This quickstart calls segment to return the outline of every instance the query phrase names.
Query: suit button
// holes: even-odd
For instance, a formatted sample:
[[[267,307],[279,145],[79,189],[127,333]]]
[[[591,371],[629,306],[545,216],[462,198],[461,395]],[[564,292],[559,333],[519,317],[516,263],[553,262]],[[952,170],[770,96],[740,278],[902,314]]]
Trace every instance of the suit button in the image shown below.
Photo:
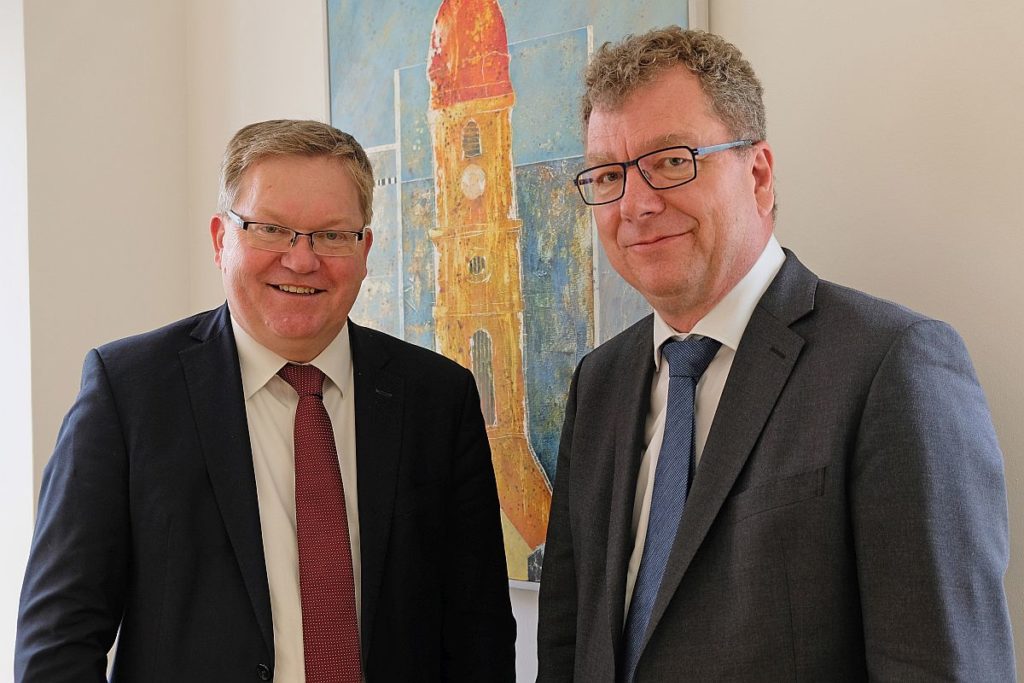
[[[258,676],[261,681],[270,681],[272,678],[271,670],[267,665],[263,664],[259,664],[257,667],[257,672]]]

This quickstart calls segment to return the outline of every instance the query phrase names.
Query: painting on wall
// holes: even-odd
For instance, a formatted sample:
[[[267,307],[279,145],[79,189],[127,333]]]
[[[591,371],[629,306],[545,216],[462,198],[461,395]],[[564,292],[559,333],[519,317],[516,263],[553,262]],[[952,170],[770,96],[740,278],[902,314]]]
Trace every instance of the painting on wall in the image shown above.
[[[702,4],[663,0],[629,3],[587,0],[408,0],[386,4],[370,0],[327,0],[332,124],[361,140],[375,168],[373,241],[364,288],[350,315],[354,320],[440,352],[474,371],[498,484],[509,579],[539,582],[565,397],[575,365],[588,351],[649,312],[647,304],[616,275],[597,246],[590,212],[578,197],[572,179],[582,167],[583,142],[578,107],[582,74],[595,45],[652,27],[695,20]]]

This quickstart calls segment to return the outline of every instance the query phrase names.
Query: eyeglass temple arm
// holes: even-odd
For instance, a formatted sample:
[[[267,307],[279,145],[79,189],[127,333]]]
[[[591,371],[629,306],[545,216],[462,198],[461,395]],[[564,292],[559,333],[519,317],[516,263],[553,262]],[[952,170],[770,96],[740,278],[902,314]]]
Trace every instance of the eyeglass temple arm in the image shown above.
[[[703,156],[717,152],[739,147],[744,147],[753,145],[757,141],[751,140],[740,140],[731,142],[704,147],[693,148],[693,152],[695,156]]]

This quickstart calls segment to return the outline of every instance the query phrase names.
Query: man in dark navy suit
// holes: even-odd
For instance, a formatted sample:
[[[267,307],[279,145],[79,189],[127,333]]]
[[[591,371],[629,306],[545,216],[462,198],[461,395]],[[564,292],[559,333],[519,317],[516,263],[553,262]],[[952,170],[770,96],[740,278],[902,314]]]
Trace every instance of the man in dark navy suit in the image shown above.
[[[209,226],[228,301],[225,305],[149,333],[105,345],[87,354],[80,393],[64,422],[42,484],[37,525],[22,593],[16,648],[17,681],[104,681],[107,653],[120,631],[113,669],[116,681],[284,681],[513,680],[515,627],[509,603],[495,481],[475,382],[468,371],[441,356],[355,324],[347,318],[366,272],[374,182],[368,156],[350,135],[313,121],[269,121],[244,127],[230,142],[223,161],[219,206]],[[292,387],[291,370],[315,377],[316,389],[306,393]],[[310,452],[325,466],[311,475],[298,464]],[[310,404],[327,419],[302,418]]]

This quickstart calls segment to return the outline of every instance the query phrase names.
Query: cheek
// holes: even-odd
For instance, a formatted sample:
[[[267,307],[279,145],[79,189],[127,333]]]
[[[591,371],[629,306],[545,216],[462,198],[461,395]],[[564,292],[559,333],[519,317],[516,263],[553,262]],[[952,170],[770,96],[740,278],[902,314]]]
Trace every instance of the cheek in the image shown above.
[[[598,237],[603,247],[607,250],[613,250],[617,248],[618,221],[617,213],[605,207],[599,207],[594,209],[594,217],[597,228]]]
[[[236,245],[226,245],[221,254],[221,270],[226,281],[232,283],[234,287],[251,287],[259,277],[259,273],[272,267],[275,256],[270,252],[263,252],[244,249]]]
[[[357,285],[364,279],[367,274],[367,265],[365,256],[359,257],[353,256],[351,260],[338,262],[331,272],[331,276],[334,281],[338,283],[348,283]]]
[[[217,262],[221,269],[226,275],[238,269],[242,255],[242,249],[235,236],[229,237],[225,236],[221,244],[221,247],[217,255]]]

